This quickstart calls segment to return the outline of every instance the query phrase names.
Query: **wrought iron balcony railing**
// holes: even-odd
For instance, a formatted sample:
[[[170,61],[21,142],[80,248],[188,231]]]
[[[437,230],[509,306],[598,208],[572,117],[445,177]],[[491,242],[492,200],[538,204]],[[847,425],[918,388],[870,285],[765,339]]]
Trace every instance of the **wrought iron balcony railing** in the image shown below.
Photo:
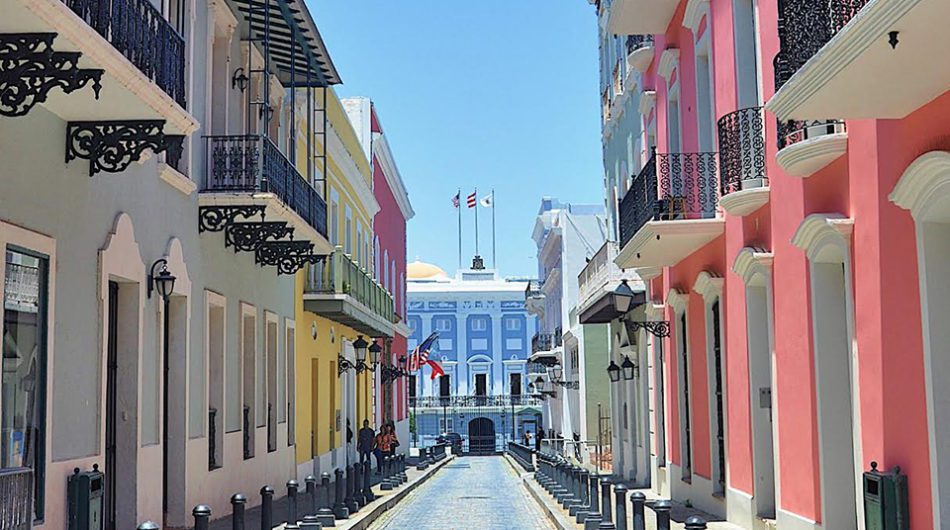
[[[327,236],[327,210],[325,201],[311,184],[306,180],[268,137],[257,135],[207,136],[208,170],[205,191],[229,191],[266,192],[274,193],[279,199],[291,208],[323,236]]]
[[[628,35],[625,42],[626,53],[629,54],[640,48],[653,45],[654,39],[653,35]]]
[[[725,115],[718,122],[720,170],[720,191],[723,196],[746,188],[767,185],[764,120],[763,107],[755,107],[738,110]]]
[[[149,0],[62,0],[66,5],[105,39],[182,107],[186,107],[185,82],[185,40]]]
[[[633,179],[630,187],[622,199],[620,205],[620,225],[621,247],[627,244],[632,238],[648,221],[655,220],[701,219],[715,217],[718,204],[718,167],[717,153],[680,153],[658,154],[654,152],[649,161]]]
[[[30,530],[33,525],[33,518],[34,509],[33,504],[35,491],[33,470],[26,467],[0,469],[0,522],[0,528],[15,530]]]
[[[327,294],[343,294],[348,295],[388,322],[396,323],[396,317],[393,296],[364,269],[356,263],[338,246],[328,257],[311,265],[308,272],[306,288],[307,292]]]
[[[555,333],[538,333],[533,336],[532,341],[532,353],[536,353],[542,351],[550,351],[562,345],[562,335],[559,328]]]
[[[409,402],[410,407],[425,408],[438,408],[447,407],[451,408],[474,407],[499,407],[522,406],[540,406],[541,402],[539,398],[531,395],[495,395],[491,396],[434,396],[410,397]]]
[[[814,120],[806,121],[790,120],[783,122],[778,120],[777,137],[778,147],[780,150],[802,141],[821,136],[837,133],[846,132],[845,122],[841,120]]]
[[[780,50],[773,60],[775,74],[775,90],[779,90],[788,80],[864,7],[869,0],[779,0],[778,32],[780,44]]]
[[[525,292],[525,296],[526,300],[530,298],[536,297],[541,295],[540,282],[537,280],[529,280]]]

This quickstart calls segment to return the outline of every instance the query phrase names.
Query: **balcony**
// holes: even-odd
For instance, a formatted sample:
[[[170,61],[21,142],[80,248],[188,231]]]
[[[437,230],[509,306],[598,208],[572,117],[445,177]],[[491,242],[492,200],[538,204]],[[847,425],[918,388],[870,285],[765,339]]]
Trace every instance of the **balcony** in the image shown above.
[[[733,215],[742,216],[754,212],[768,201],[769,191],[766,170],[766,161],[764,116],[762,106],[737,110],[723,116],[718,122],[718,129],[720,165],[720,204],[725,211]]]
[[[531,341],[532,353],[529,357],[529,361],[534,362],[538,362],[546,365],[560,363],[560,356],[563,343],[563,339],[561,329],[557,328],[553,333],[537,333],[533,336]]]
[[[950,84],[950,71],[932,66],[934,51],[950,49],[950,35],[945,28],[945,22],[950,16],[950,3],[943,0],[832,0],[828,3],[809,0],[784,0],[779,23],[781,52],[776,58],[776,75],[783,79],[767,108],[783,120],[816,120],[831,117],[850,119],[878,118],[900,119],[945,92]]]
[[[417,409],[434,408],[441,409],[445,407],[456,409],[491,407],[501,408],[520,407],[538,407],[542,404],[540,398],[530,395],[493,395],[489,396],[425,396],[409,398],[409,406]]]
[[[614,0],[609,8],[608,29],[612,33],[622,35],[657,34],[664,34],[668,27],[681,0]]]
[[[654,44],[654,39],[652,34],[646,35],[628,35],[626,41],[626,60],[628,72],[636,71],[642,73],[646,71],[652,62],[655,53]]]
[[[329,257],[310,265],[304,295],[304,309],[313,313],[324,316],[354,329],[358,332],[371,337],[392,337],[395,329],[396,317],[392,295],[373,279],[369,273],[355,262],[338,246]]]
[[[682,153],[654,154],[636,177],[620,203],[620,224],[621,250],[615,262],[621,269],[671,266],[723,233],[723,219],[717,216],[719,192],[717,164],[717,153]]]
[[[525,307],[528,312],[535,315],[543,315],[545,296],[541,289],[541,283],[537,280],[530,280],[525,291]]]
[[[641,295],[644,291],[638,275],[632,271],[628,272],[622,270],[616,265],[615,260],[619,251],[617,243],[613,241],[606,241],[588,262],[578,277],[579,292],[578,317],[581,324],[587,324],[608,323],[622,315],[615,311],[613,300],[613,292],[623,280],[627,280],[633,290]],[[636,300],[631,304],[632,308],[646,300],[644,296],[644,300]]]
[[[790,120],[778,122],[777,134],[778,140],[778,150],[775,160],[782,169],[791,176],[808,177],[845,154],[848,140],[845,122],[840,120]]]
[[[99,71],[93,85],[96,90],[78,90],[71,94],[77,87],[50,83],[30,85],[29,91],[37,96],[35,100],[67,121],[109,120],[114,121],[143,120],[163,120],[166,134],[189,134],[197,128],[197,122],[186,110],[185,57],[185,40],[179,32],[149,0],[15,0],[4,4],[4,16],[0,18],[0,34],[40,35],[53,40],[46,48],[55,52],[51,55],[38,55],[41,61],[66,54],[74,54],[78,61],[71,66],[83,65],[81,72]],[[22,73],[10,69],[12,62],[0,66],[0,73],[22,80]],[[64,63],[53,61],[46,65],[47,69],[60,70]],[[50,90],[59,85],[64,90]]]

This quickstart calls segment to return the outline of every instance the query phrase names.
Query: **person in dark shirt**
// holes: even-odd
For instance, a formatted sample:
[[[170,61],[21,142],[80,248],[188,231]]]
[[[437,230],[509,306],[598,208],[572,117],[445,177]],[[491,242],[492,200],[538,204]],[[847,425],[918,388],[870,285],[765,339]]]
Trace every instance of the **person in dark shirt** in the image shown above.
[[[371,456],[375,448],[375,430],[369,426],[369,420],[364,420],[362,428],[359,430],[357,438],[357,446],[360,456],[360,463],[370,462]]]

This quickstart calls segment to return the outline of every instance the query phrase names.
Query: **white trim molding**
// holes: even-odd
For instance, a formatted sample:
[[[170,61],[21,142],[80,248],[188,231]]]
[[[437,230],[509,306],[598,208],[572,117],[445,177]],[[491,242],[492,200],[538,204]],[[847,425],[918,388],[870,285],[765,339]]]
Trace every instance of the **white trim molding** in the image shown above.
[[[707,302],[712,300],[716,297],[721,296],[723,291],[724,279],[713,272],[704,270],[700,272],[697,276],[693,286],[693,290],[702,296]]]
[[[648,116],[655,108],[656,98],[656,94],[655,90],[644,90],[640,96],[638,104],[638,110],[644,117]]]
[[[724,211],[731,215],[741,217],[753,213],[768,202],[770,189],[768,186],[760,186],[732,192],[722,196],[720,199],[720,205]]]
[[[732,269],[742,280],[744,284],[749,285],[753,283],[756,275],[761,275],[767,279],[771,278],[772,267],[774,256],[772,252],[757,248],[751,247],[744,247],[737,255],[733,265]]]
[[[667,48],[662,52],[657,69],[658,74],[668,82],[669,82],[673,71],[676,70],[679,64],[680,52],[679,48]]]
[[[634,269],[641,279],[645,281],[650,281],[660,276],[663,271],[663,267],[642,267]]]
[[[373,154],[379,161],[388,185],[405,220],[407,221],[414,217],[415,213],[410,203],[407,191],[400,173],[397,167],[391,150],[388,144],[385,134],[374,133]]]
[[[844,155],[847,150],[848,142],[848,132],[837,132],[830,134],[822,134],[787,146],[779,150],[776,155],[776,162],[789,175],[799,177],[808,177]]]
[[[913,161],[906,169],[888,197],[893,203],[902,208],[910,211],[915,220],[922,220],[927,218],[927,214],[932,212],[936,204],[945,200],[950,193],[950,152],[944,151],[932,151],[922,155]]]
[[[707,18],[707,30],[708,32],[709,20],[710,4],[709,0],[688,0],[683,17],[682,25],[690,29],[695,37],[703,18]]]
[[[674,313],[678,314],[683,312],[687,309],[688,298],[687,294],[684,293],[675,288],[671,288],[667,293],[666,304],[673,309]]]
[[[825,261],[819,258],[819,255],[830,240],[844,246],[844,250],[849,250],[854,221],[841,214],[832,213],[828,214],[812,214],[805,218],[799,226],[791,241],[793,245],[805,251],[808,258],[813,261]]]

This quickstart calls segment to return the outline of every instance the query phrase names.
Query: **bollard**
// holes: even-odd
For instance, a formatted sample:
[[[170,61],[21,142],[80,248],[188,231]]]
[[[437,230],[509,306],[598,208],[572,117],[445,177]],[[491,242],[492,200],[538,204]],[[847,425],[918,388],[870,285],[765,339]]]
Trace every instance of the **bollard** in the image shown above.
[[[317,484],[317,479],[312,475],[308,475],[305,479],[305,488],[306,494],[309,500],[307,508],[304,510],[305,514],[314,515],[316,514],[318,508],[317,503],[317,494],[316,490]]]
[[[245,530],[245,507],[247,500],[243,494],[237,493],[231,496],[230,502],[232,506],[232,530]]]
[[[317,530],[322,530],[323,526],[316,515],[307,515],[303,517],[303,518],[298,528],[304,529]]]
[[[575,522],[579,524],[584,523],[588,514],[592,511],[597,511],[591,507],[590,500],[589,480],[590,474],[587,470],[582,469],[580,473],[581,504],[575,514]]]
[[[598,527],[598,530],[616,530],[617,527],[611,522],[609,521],[602,521]]]
[[[611,501],[612,503],[610,492],[611,481],[609,477],[604,477],[601,482],[601,501],[602,505],[601,514],[604,522],[612,522],[612,514]]]
[[[331,477],[329,472],[324,472],[321,474],[320,495],[321,499],[319,508],[317,511],[317,518],[323,527],[335,527],[335,518],[332,506],[331,493]]]
[[[403,455],[399,455],[400,469],[400,478],[402,483],[406,483],[408,481],[408,477],[406,471],[407,467],[406,462],[406,454],[401,454]]]
[[[367,503],[363,495],[363,465],[358,462],[354,464],[354,500],[358,507],[364,507]]]
[[[584,522],[585,524],[585,528],[592,528],[596,530],[602,520],[602,516],[600,512],[599,492],[600,490],[600,476],[594,473],[590,473],[589,496],[589,507],[587,515]],[[593,520],[593,526],[587,524],[590,520]]]
[[[384,455],[383,460],[383,471],[381,477],[380,488],[385,491],[389,491],[393,489],[393,485],[389,479],[389,471],[391,463],[390,461],[390,457]]]
[[[636,491],[630,495],[632,507],[633,526],[633,530],[646,530],[645,521],[645,513],[644,509],[645,505],[646,497],[642,492]]]
[[[359,507],[356,503],[354,496],[354,489],[355,484],[354,469],[353,465],[346,465],[345,492],[345,497],[344,501],[345,505],[348,509],[350,514],[354,514],[358,511]]]
[[[701,516],[693,515],[686,519],[685,524],[685,530],[706,530],[707,526],[706,522]]]
[[[595,514],[588,517],[585,521],[584,526],[584,530],[599,530],[600,526],[603,522],[600,514]]]
[[[283,526],[283,530],[299,530],[300,527],[294,522],[290,521],[292,522],[288,522]]]
[[[286,483],[288,500],[288,523],[295,523],[299,520],[298,515],[298,504],[297,495],[299,488],[299,484],[296,480],[292,479]]]
[[[211,508],[206,505],[197,505],[193,510],[192,514],[194,518],[194,530],[209,530],[210,519],[212,515]]]
[[[269,486],[266,485],[259,490],[262,497],[261,512],[261,530],[270,530],[274,527],[273,520],[273,502],[274,490]]]
[[[137,530],[161,530],[158,524],[151,521],[147,521],[140,524],[137,528]]]
[[[627,488],[622,484],[617,484],[614,488],[615,498],[616,496],[615,505],[615,524],[616,530],[627,530],[626,500],[626,496]]]
[[[368,461],[363,467],[363,496],[367,505],[375,500],[375,496],[372,491],[372,464]]]
[[[335,471],[335,492],[334,515],[336,519],[349,519],[349,511],[345,503],[345,485],[344,470],[337,468]]]
[[[670,520],[671,504],[669,500],[662,499],[657,501],[653,504],[652,508],[656,516],[657,527],[656,525],[657,530],[670,530]]]

